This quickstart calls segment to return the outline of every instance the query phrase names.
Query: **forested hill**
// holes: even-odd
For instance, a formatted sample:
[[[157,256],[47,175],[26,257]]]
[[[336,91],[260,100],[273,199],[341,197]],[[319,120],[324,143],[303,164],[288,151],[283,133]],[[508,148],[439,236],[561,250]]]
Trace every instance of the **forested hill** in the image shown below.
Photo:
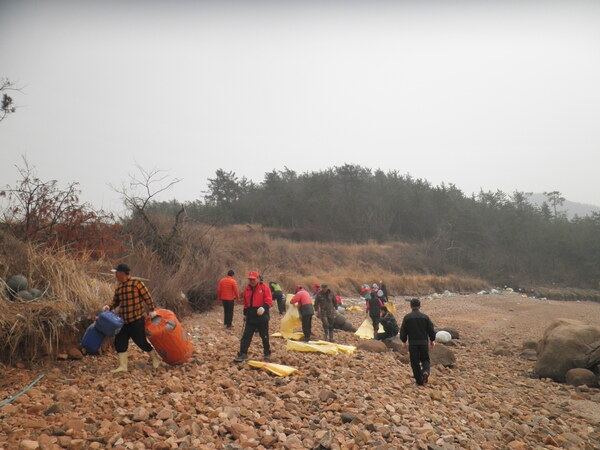
[[[576,216],[581,217],[590,216],[594,213],[600,213],[600,206],[575,202],[565,199],[563,203],[558,208],[558,212],[565,215],[569,219],[574,219]],[[529,198],[529,202],[536,207],[541,208],[544,202],[548,203],[548,197],[541,193],[532,193]]]
[[[600,264],[600,213],[569,220],[560,210],[565,200],[558,191],[546,193],[547,200],[540,207],[532,205],[526,193],[483,192],[467,198],[455,185],[432,186],[429,182],[393,171],[384,172],[353,165],[346,165],[320,171],[300,174],[290,169],[266,173],[262,182],[258,184],[219,169],[214,178],[209,179],[209,187],[204,198],[184,205],[189,217],[200,222],[214,224],[256,224],[273,229],[281,236],[294,240],[332,241],[346,243],[357,243],[398,241],[422,244],[428,256],[439,262],[438,267],[447,266],[500,283],[509,282],[514,285],[532,283],[591,288],[598,288],[598,268]],[[171,214],[180,207],[176,201],[152,204],[151,211]]]

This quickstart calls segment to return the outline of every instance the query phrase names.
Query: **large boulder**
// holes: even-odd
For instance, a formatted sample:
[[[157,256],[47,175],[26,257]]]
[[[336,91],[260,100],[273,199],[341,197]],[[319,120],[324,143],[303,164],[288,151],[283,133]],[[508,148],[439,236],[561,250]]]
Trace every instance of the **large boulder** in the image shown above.
[[[403,348],[403,344],[400,340],[398,335],[395,336],[390,338],[384,339],[380,342],[382,342],[389,348],[393,351],[398,352],[404,352],[408,351]]]
[[[574,386],[588,385],[586,386],[590,387],[594,387],[598,386],[598,376],[593,372],[587,369],[581,368],[570,369],[566,374],[565,379],[566,384]]]
[[[380,340],[363,340],[357,345],[357,349],[369,352],[378,353],[389,351],[385,343]]]
[[[344,315],[340,313],[335,317],[334,322],[334,329],[336,329],[349,332],[356,332],[356,328],[352,325],[352,323],[348,321]]]
[[[557,382],[565,382],[567,372],[574,368],[582,368],[597,372],[600,361],[600,327],[588,325],[580,321],[569,319],[557,319],[548,326],[538,347],[538,359],[535,366],[535,374],[541,378],[549,378]]]
[[[437,345],[433,348],[431,348],[429,352],[431,364],[432,366],[437,365],[441,365],[445,367],[453,367],[456,363],[456,358],[452,350],[446,346],[442,345]]]

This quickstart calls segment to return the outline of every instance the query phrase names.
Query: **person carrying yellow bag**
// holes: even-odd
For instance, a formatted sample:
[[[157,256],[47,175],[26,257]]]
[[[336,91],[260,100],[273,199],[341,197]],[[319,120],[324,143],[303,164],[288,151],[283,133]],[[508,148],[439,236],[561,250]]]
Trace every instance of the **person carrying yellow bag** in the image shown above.
[[[301,286],[297,285],[295,289],[295,294],[289,303],[298,307],[300,313],[302,324],[302,329],[304,336],[301,340],[304,342],[308,342],[311,338],[312,318],[314,314],[314,308],[310,294]]]

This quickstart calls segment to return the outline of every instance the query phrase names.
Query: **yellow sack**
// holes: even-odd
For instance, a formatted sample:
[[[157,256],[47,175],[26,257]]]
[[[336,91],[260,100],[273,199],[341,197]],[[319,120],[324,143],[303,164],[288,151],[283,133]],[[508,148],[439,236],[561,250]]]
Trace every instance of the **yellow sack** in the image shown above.
[[[283,336],[287,338],[294,335],[294,329],[301,326],[301,320],[299,310],[295,305],[290,305],[287,309],[285,314],[281,320],[280,329]]]
[[[346,308],[346,311],[362,311],[362,308],[358,306],[351,306]]]
[[[286,295],[286,307],[289,307],[291,304],[291,299],[293,298],[294,294],[289,293],[287,294]]]
[[[289,350],[304,352],[319,352],[332,355],[338,353],[338,348],[333,344],[328,342],[327,345],[322,345],[311,342],[306,343],[304,342],[299,342],[288,340],[286,349]]]
[[[355,334],[356,335],[363,339],[374,339],[374,332],[373,323],[371,318],[372,317],[368,316],[359,327]],[[378,333],[384,333],[385,331],[382,325],[379,323]]]
[[[396,309],[394,304],[390,301],[389,301],[383,305],[388,309],[388,311],[395,315],[396,313]]]
[[[297,369],[292,367],[278,364],[270,363],[259,361],[249,360],[248,363],[251,367],[262,368],[279,376],[285,377],[297,371]]]
[[[373,339],[374,337],[374,331],[372,321],[371,319],[368,315],[367,317],[359,327],[355,333],[355,335],[356,335],[363,339]]]
[[[348,354],[351,354],[355,352],[356,348],[355,346],[338,344],[337,343],[333,343],[326,341],[318,340],[320,341],[314,341],[309,342],[312,344],[321,345],[334,345],[340,352]]]

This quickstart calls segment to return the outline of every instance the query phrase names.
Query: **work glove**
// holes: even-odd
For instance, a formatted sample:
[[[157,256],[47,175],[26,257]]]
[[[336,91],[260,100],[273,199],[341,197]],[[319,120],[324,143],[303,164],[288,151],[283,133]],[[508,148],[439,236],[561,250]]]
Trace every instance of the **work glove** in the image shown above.
[[[152,310],[154,311],[150,311],[149,314],[150,318],[153,318],[157,316],[157,315],[156,311]]]
[[[258,316],[262,316],[264,314],[265,310],[265,308],[263,307],[259,307],[257,310],[257,312]]]
[[[105,305],[102,307],[102,311],[105,312],[110,310],[110,309],[109,305]]]

